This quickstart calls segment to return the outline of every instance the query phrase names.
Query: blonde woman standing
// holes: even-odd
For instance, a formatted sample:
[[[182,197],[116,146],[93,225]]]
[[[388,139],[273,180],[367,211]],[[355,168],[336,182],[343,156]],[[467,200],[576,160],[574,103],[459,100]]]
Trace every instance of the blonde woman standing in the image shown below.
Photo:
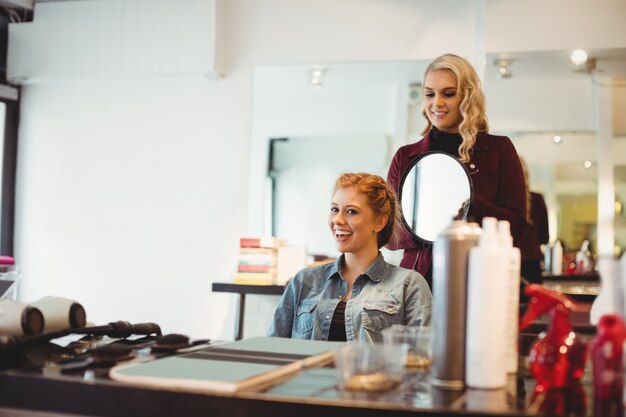
[[[387,179],[391,186],[398,192],[401,181],[409,165],[416,157],[430,151],[442,151],[458,158],[466,167],[472,180],[474,193],[467,217],[480,223],[484,217],[490,216],[509,221],[515,245],[519,245],[527,230],[526,211],[526,186],[520,161],[514,146],[508,137],[490,135],[485,109],[486,105],[479,77],[468,61],[454,54],[445,54],[435,59],[425,70],[423,85],[423,115],[427,122],[423,137],[420,141],[399,148],[392,160]],[[431,285],[432,273],[432,247],[416,240],[404,229],[399,239],[387,245],[391,250],[404,249],[403,259],[400,265],[420,272]],[[441,188],[446,189],[446,178],[441,178]]]

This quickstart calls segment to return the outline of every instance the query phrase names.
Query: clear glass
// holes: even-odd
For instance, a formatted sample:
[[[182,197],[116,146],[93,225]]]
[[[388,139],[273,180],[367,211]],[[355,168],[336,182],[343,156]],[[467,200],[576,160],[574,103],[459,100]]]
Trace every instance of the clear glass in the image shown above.
[[[10,265],[0,264],[0,299],[9,299],[15,301],[17,301],[18,282],[20,281],[20,276],[17,265]]]
[[[407,349],[406,345],[354,343],[338,349],[335,353],[335,366],[337,373],[339,386],[342,390],[376,392],[383,392],[394,388],[401,382],[404,371]]]
[[[420,369],[429,369],[432,363],[432,333],[430,327],[411,326],[399,325],[394,325],[382,331],[383,339],[386,345],[405,345],[407,349],[406,361],[405,368]]]

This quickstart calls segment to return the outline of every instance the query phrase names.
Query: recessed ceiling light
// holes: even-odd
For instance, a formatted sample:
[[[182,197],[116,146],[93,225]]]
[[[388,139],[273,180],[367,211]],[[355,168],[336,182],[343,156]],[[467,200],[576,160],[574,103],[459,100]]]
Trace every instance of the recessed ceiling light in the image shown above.
[[[319,68],[312,68],[309,72],[309,73],[311,77],[310,82],[310,86],[314,88],[315,89],[319,89],[323,86],[322,80],[322,76],[324,76],[326,72],[326,68],[321,68],[317,67]]]
[[[553,142],[557,144],[561,143],[562,141],[562,137],[559,135],[555,135],[553,138]]]
[[[511,68],[510,70],[511,65],[511,61],[510,60],[502,59],[495,59],[494,63],[498,68],[497,77],[500,78],[510,78],[512,75]]]
[[[570,56],[570,60],[574,65],[579,66],[583,65],[587,61],[588,57],[588,55],[584,50],[580,49],[575,49]]]
[[[583,164],[586,169],[587,169],[591,168],[592,164],[592,162],[588,160],[584,161],[584,164]]]

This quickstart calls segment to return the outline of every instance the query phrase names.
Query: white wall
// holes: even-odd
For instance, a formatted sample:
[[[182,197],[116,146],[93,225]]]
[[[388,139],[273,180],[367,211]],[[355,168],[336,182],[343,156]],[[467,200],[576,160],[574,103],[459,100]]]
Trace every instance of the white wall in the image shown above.
[[[223,73],[223,57],[220,39],[224,36],[221,21],[224,0],[182,0],[175,4],[168,0],[75,0],[60,2],[38,2],[33,13],[34,21],[10,26],[10,40],[7,61],[7,79],[31,82],[38,80],[127,77],[131,76],[195,74],[214,75]],[[22,54],[27,49],[30,54]]]
[[[487,0],[486,17],[486,52],[543,51],[582,48],[588,49],[599,48],[623,48],[626,41],[626,26],[623,21],[626,14],[626,2],[622,0],[506,0]]]
[[[235,38],[230,51],[235,57],[233,64],[249,63],[255,65],[367,61],[378,60],[428,59],[446,51],[472,56],[478,48],[476,34],[482,14],[483,0],[443,0],[435,3],[427,0],[324,0],[320,1],[300,0],[261,0],[246,1],[229,1],[232,27]]]
[[[184,79],[151,79],[127,81],[78,81],[27,86],[23,92],[23,115],[20,133],[16,235],[16,254],[24,277],[21,294],[28,301],[49,294],[72,297],[84,304],[90,320],[100,323],[116,320],[155,321],[168,330],[201,335],[229,335],[231,327],[224,329],[233,312],[226,300],[213,300],[210,282],[229,280],[239,237],[244,231],[246,190],[247,132],[238,125],[241,110],[232,104],[237,91],[201,78]]]
[[[99,324],[114,320],[157,321],[166,332],[186,333],[198,337],[227,338],[233,337],[234,296],[210,293],[211,281],[228,281],[235,266],[239,235],[259,230],[259,225],[247,223],[249,200],[249,173],[262,171],[265,151],[250,143],[253,69],[257,65],[431,58],[446,51],[477,58],[484,49],[483,28],[479,26],[482,1],[330,0],[227,0],[226,48],[228,59],[224,80],[187,77],[93,80],[59,80],[52,83],[26,85],[23,89],[16,210],[16,256],[24,276],[20,295],[26,302],[47,294],[74,297],[84,304],[89,319]],[[245,335],[264,333],[266,323],[254,323]],[[488,10],[504,0],[487,1]],[[570,2],[558,1],[566,11]]]

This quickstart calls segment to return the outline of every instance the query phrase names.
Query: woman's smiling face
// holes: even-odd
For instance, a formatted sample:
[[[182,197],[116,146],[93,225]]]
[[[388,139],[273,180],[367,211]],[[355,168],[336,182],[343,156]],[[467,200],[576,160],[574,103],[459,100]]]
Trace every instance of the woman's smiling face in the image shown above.
[[[338,188],[335,192],[332,199],[329,216],[329,225],[334,237],[337,249],[340,253],[358,253],[364,249],[369,250],[378,250],[377,240],[378,232],[380,232],[386,223],[386,218],[377,218],[370,206],[366,195],[359,192],[353,187],[346,188]]]
[[[432,125],[442,132],[451,133],[458,133],[460,124],[464,120],[460,110],[462,99],[457,87],[457,81],[451,71],[447,70],[434,70],[426,73],[424,84],[424,95],[423,104],[425,112]]]

